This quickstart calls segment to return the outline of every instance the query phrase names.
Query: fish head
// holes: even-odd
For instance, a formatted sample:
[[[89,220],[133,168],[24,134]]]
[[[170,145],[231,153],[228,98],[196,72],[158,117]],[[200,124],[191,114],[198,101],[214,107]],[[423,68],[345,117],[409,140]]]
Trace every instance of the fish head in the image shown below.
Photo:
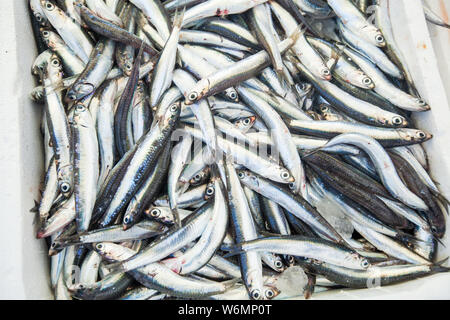
[[[53,1],[47,0],[41,0],[41,6],[47,18],[51,23],[53,27],[57,29],[59,28],[63,28],[67,18],[68,18],[64,11],[56,5]]]
[[[206,78],[197,82],[197,83],[186,95],[185,104],[188,105],[192,104],[197,101],[203,98],[203,97],[209,90],[209,80]],[[236,99],[237,97],[237,92],[236,94]]]
[[[94,92],[95,88],[93,84],[89,83],[75,83],[68,91],[66,95],[66,101],[69,102],[73,102],[82,98]]]
[[[215,192],[215,183],[214,181],[210,181],[206,187],[204,195],[204,199],[207,200],[211,199],[214,196]]]
[[[245,133],[246,132],[253,126],[256,120],[256,117],[254,116],[249,116],[251,117],[247,117],[240,119],[239,119],[234,122],[234,126],[238,129]]]
[[[364,74],[361,79],[361,85],[365,88],[370,90],[375,88],[375,85],[371,78]]]
[[[133,68],[133,57],[128,53],[122,53],[124,54],[120,54],[116,55],[118,65],[119,65],[125,76],[129,77]]]
[[[390,118],[382,117],[378,121],[384,125],[388,125],[392,127],[402,128],[408,125],[408,121],[403,117],[399,115],[392,115]]]
[[[324,66],[319,72],[321,78],[326,81],[330,81],[332,78],[331,72],[328,67],[326,67]]]
[[[162,128],[166,126],[171,126],[175,124],[179,117],[181,110],[181,106],[182,106],[180,102],[175,102],[170,105],[167,109],[162,117],[159,122],[159,127]]]
[[[86,127],[92,127],[93,123],[90,113],[88,109],[82,102],[79,101],[74,104],[73,109],[74,107],[74,112],[72,122],[77,125],[79,126]]]
[[[379,47],[384,47],[386,46],[386,42],[384,37],[382,33],[380,31],[376,30],[373,35],[373,40],[374,38],[375,44]]]
[[[172,213],[168,208],[162,207],[151,206],[149,209],[145,210],[145,215],[151,219],[164,224],[170,225],[174,224],[174,217]]]
[[[42,75],[45,71],[46,67],[50,61],[51,58],[53,54],[50,50],[45,50],[47,51],[44,51],[40,54],[38,56],[35,60],[32,66],[32,73],[35,75]]]
[[[265,285],[263,291],[263,300],[271,300],[280,294],[280,290],[278,290],[275,286],[269,285]]]
[[[226,90],[226,96],[231,100],[235,102],[239,101],[238,100],[238,95],[236,91],[232,88]]]
[[[42,38],[46,44],[50,49],[54,50],[65,45],[64,41],[54,32],[46,28],[41,28],[40,31]]]

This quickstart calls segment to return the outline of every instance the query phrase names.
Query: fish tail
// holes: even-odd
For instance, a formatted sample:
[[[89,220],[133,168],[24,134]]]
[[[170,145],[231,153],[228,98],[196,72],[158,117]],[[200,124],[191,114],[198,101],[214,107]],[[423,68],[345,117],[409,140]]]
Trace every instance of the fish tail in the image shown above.
[[[109,275],[117,274],[121,273],[126,272],[125,268],[123,265],[122,261],[118,261],[120,262],[116,262],[106,265],[106,268],[110,271]]]
[[[178,9],[176,9],[173,21],[173,25],[172,28],[175,29],[181,29],[183,23],[185,11],[186,11],[186,7],[184,6],[182,10],[179,12],[178,13]]]

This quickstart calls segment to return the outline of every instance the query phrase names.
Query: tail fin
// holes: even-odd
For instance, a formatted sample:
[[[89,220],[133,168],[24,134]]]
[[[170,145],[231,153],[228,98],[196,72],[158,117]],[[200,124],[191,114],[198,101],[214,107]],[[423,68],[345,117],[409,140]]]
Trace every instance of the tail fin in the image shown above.
[[[221,249],[230,251],[223,256],[225,258],[227,258],[236,255],[240,254],[240,253],[244,252],[241,245],[239,244],[237,244]]]
[[[185,11],[186,11],[186,7],[183,7],[182,11],[180,12],[179,13],[177,8],[174,15],[174,17],[172,27],[172,29],[179,28],[177,29],[181,29],[183,23]]]
[[[227,290],[233,287],[241,280],[243,279],[240,278],[235,278],[233,279],[221,282],[224,286],[225,285],[226,290]]]
[[[303,158],[306,158],[314,154],[323,150],[326,146],[322,146],[324,147],[320,147],[313,149],[312,149],[308,151],[303,152]]]
[[[443,266],[443,264],[447,262],[449,258],[450,257],[448,257],[444,259],[435,263],[436,264],[431,267],[432,274],[433,273],[449,272],[450,270],[450,268],[448,267]]]
[[[35,200],[34,201],[34,205],[35,203],[34,207],[29,210],[29,211],[33,213],[37,213],[39,212],[38,207],[39,209],[39,202]]]
[[[124,261],[117,261],[119,262],[115,262],[104,266],[111,272],[109,274],[111,275],[126,272],[126,271],[122,263]]]

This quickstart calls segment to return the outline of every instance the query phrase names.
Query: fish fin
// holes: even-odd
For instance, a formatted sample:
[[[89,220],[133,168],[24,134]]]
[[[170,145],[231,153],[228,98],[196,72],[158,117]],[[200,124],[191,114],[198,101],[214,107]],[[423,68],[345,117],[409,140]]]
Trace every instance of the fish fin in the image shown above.
[[[176,10],[174,16],[172,27],[172,29],[176,28],[180,28],[181,29],[184,18],[184,15],[186,10],[186,6],[184,6],[182,10],[179,13],[178,11],[178,7]]]
[[[450,29],[450,24],[449,24],[442,22],[443,23],[435,21],[434,21],[426,16],[426,20],[431,23],[435,25]]]
[[[299,38],[305,32],[303,26],[300,26],[300,25],[288,36],[293,40],[294,44]]]
[[[226,289],[232,288],[237,283],[242,279],[240,278],[232,278],[234,279],[223,281],[224,282],[220,282],[225,285]]]
[[[37,213],[39,212],[38,207],[39,209],[39,202],[35,200],[34,201],[34,205],[35,203],[34,207],[33,207],[28,211],[33,213]]]
[[[177,228],[178,229],[182,227],[182,225],[179,213],[177,208],[176,207],[174,208],[170,208],[170,210],[174,217],[174,223]]]
[[[447,262],[449,258],[450,257],[446,257],[446,258],[437,262],[432,266],[431,267],[432,272],[434,273],[449,272],[450,270],[450,268],[442,265]]]
[[[447,257],[435,263],[437,265],[441,266],[448,261],[450,257]]]
[[[442,240],[434,234],[432,234],[434,240],[435,240],[441,245],[445,248],[446,247]]]
[[[109,273],[110,275],[122,273],[126,271],[122,263],[124,261],[117,261],[119,262],[115,262],[104,266],[111,272]]]
[[[402,231],[398,230],[395,230],[398,232],[397,239],[403,242],[408,242],[417,244],[418,243],[423,243],[427,241],[425,241],[417,238]]]
[[[80,234],[75,234],[70,236],[64,237],[59,238],[55,243],[58,243],[61,248],[74,245],[81,244],[81,241],[80,241],[82,233]]]
[[[303,158],[306,158],[318,152],[322,151],[325,147],[324,145],[323,147],[319,147],[319,148],[312,149],[308,151],[303,152]]]
[[[437,193],[433,195],[437,198],[437,200],[441,202],[442,206],[445,211],[447,215],[449,215],[448,208],[450,206],[450,202],[445,196],[440,193]]]
[[[229,252],[224,255],[223,254],[223,258],[229,258],[229,257],[237,255],[244,252],[242,249],[241,245],[237,244],[227,247],[223,247],[220,249],[225,250],[226,250]]]

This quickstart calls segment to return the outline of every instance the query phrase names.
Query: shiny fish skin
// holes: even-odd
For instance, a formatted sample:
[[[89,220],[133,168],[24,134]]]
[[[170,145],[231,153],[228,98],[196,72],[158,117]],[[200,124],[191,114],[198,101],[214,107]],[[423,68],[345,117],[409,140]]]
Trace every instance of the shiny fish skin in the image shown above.
[[[202,233],[208,222],[212,213],[212,208],[210,204],[207,204],[198,209],[196,213],[188,217],[186,222],[182,228],[172,227],[169,231],[156,241],[153,242],[141,252],[131,257],[110,269],[115,272],[120,270],[127,271],[133,270],[151,263],[158,261],[163,258],[180,249],[198,237]]]
[[[72,157],[71,133],[68,119],[65,112],[61,94],[51,87],[54,85],[59,85],[49,77],[44,76],[43,82],[45,89],[45,112],[47,120],[47,124],[49,131],[57,168],[58,185],[60,190],[65,196],[69,196],[73,190]],[[49,68],[57,67],[60,71],[60,63],[56,57],[51,60]]]
[[[350,0],[329,0],[328,4],[345,25],[348,28],[353,32],[359,36],[363,37],[367,41],[376,46],[380,47],[384,47],[386,43],[384,38],[380,31],[375,27],[368,22],[364,16],[353,4]]]
[[[126,205],[137,191],[139,187],[143,182],[143,176],[155,162],[157,157],[161,152],[171,133],[178,120],[180,109],[179,104],[174,104],[167,111],[161,129],[157,127],[147,133],[141,140],[139,144],[135,146],[135,151],[129,163],[126,168],[119,187],[116,191],[114,198],[103,215],[98,225],[104,227],[112,224],[114,219]]]
[[[375,84],[375,91],[390,101],[397,106],[403,109],[411,111],[426,111],[430,109],[426,102],[418,98],[412,96],[393,86],[381,72],[369,61],[363,57],[352,51],[347,49],[343,51],[350,57],[363,69],[366,74],[370,76],[372,80]]]
[[[416,122],[417,113],[430,110],[403,57],[404,41],[396,43],[397,26],[388,0],[128,0],[28,0],[30,25],[39,53],[32,62],[31,73],[37,82],[29,97],[44,108],[32,113],[40,123],[43,151],[41,193],[31,211],[37,215],[36,239],[46,239],[48,247],[50,288],[57,300],[140,300],[219,299],[266,300],[316,296],[317,292],[328,291],[336,297],[346,294],[341,290],[385,286],[450,271],[438,254],[445,237],[449,201],[432,175],[437,170],[428,163],[428,158],[436,160],[427,142],[434,137]],[[443,25],[439,20],[424,6],[425,18]]]
[[[187,97],[185,103],[189,105],[198,100],[204,97],[210,96],[224,89],[237,82],[251,78],[254,74],[268,66],[270,60],[268,55],[265,51],[261,51],[256,54],[243,59],[227,68],[218,71],[202,79],[187,93]],[[288,48],[294,44],[295,40],[298,36],[297,32],[289,38],[279,43],[280,52],[284,53]],[[231,82],[230,79],[234,79]]]
[[[50,30],[43,29],[41,32],[44,41],[50,49],[58,55],[63,65],[65,72],[65,76],[72,76],[81,73],[84,69],[86,64],[70,49],[58,34]]]
[[[385,186],[393,196],[409,206],[416,209],[426,211],[428,208],[426,204],[406,187],[400,179],[390,158],[381,145],[371,138],[360,134],[350,134],[343,134],[334,138],[327,143],[327,146],[343,143],[347,144],[351,144],[363,149],[368,154],[375,166]]]
[[[296,149],[295,145],[287,127],[278,114],[266,103],[257,97],[252,91],[252,89],[242,87],[238,87],[238,92],[242,97],[263,120],[271,131],[271,134],[277,149],[280,153],[280,157],[286,167],[291,173],[294,179],[293,183],[289,186],[294,192],[302,195],[307,200],[306,180],[300,158]]]
[[[101,84],[105,80],[113,65],[113,56],[115,47],[115,43],[111,40],[106,40],[102,41],[99,41],[94,49],[85,68],[68,90],[66,94],[66,99],[69,101],[74,101],[85,97],[94,92]]]
[[[49,21],[69,47],[84,63],[88,63],[90,55],[94,48],[91,40],[81,28],[81,27],[65,14],[66,13],[50,1],[41,1],[43,10]]]
[[[135,49],[139,49],[143,42],[141,39],[116,25],[98,17],[94,14],[87,8],[79,4],[80,8],[81,16],[84,21],[88,24],[89,28],[98,33],[112,40],[133,46]],[[154,48],[147,43],[144,42],[144,51],[153,56],[158,52]]]
[[[295,236],[282,236],[278,237],[268,237],[264,239],[249,241],[235,246],[235,250],[239,250],[250,251],[254,250],[259,251],[266,250],[272,252],[315,259],[334,264],[343,267],[348,267],[351,269],[364,270],[370,267],[370,263],[366,259],[362,258],[349,249],[326,240],[320,239],[312,239],[307,237]],[[319,254],[315,255],[314,250],[317,245],[317,250],[323,251]],[[337,257],[342,256],[346,256],[342,260]],[[334,253],[325,254],[327,251],[330,251]]]
[[[208,17],[219,16],[224,16],[230,14],[235,14],[240,13],[246,11],[251,8],[263,3],[268,0],[242,0],[234,1],[230,3],[224,3],[220,0],[209,0],[194,6],[186,11],[183,23],[183,27],[197,20]]]
[[[95,197],[97,193],[97,182],[99,173],[98,146],[95,125],[88,109],[82,104],[75,105],[75,113],[72,122],[72,128],[74,143],[74,190],[77,228],[78,232],[83,232],[88,230],[95,202]]]
[[[391,147],[406,146],[424,142],[432,138],[432,135],[421,130],[405,128],[393,129],[395,128],[385,128],[368,126],[364,124],[341,121],[309,121],[291,120],[288,124],[289,127],[296,131],[306,134],[310,134],[314,136],[331,138],[344,133],[348,133],[357,132],[373,138],[386,147]]]
[[[98,191],[100,189],[113,167],[114,163],[114,152],[115,148],[114,139],[114,98],[117,92],[117,82],[114,80],[110,80],[103,85],[98,91],[100,92],[99,101],[99,105],[97,110],[96,121],[97,135],[99,147],[100,172],[98,182]]]
[[[150,105],[153,109],[158,104],[163,94],[171,85],[173,76],[173,71],[175,67],[175,62],[177,54],[177,50],[184,11],[182,13],[175,17],[171,33],[162,51],[156,64],[156,67],[152,74],[150,93]]]

